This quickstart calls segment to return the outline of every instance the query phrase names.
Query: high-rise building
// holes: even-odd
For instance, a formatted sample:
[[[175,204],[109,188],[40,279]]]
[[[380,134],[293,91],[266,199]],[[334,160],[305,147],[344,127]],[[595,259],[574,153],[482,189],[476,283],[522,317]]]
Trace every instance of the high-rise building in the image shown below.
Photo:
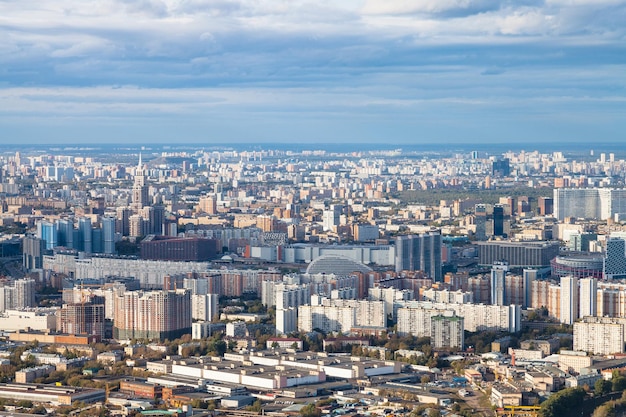
[[[331,205],[329,210],[324,210],[322,215],[323,231],[333,231],[340,223],[340,218],[342,209],[342,205]]]
[[[279,335],[283,335],[292,333],[297,331],[297,324],[298,326],[297,316],[298,308],[290,307],[286,309],[276,309],[276,333]]]
[[[116,219],[111,217],[104,217],[101,221],[102,228],[103,248],[103,253],[110,254],[115,254],[115,233]]]
[[[217,207],[216,200],[214,196],[208,196],[200,198],[197,208],[197,211],[205,213],[211,215],[215,215],[217,212]]]
[[[279,284],[274,287],[276,305],[276,309],[282,309],[284,310],[292,307],[296,308],[309,302],[311,297],[310,286],[305,284],[300,285],[296,284],[292,285]]]
[[[523,300],[522,307],[526,308],[531,307],[532,302],[533,288],[533,284],[537,278],[537,270],[533,269],[524,269],[522,273],[523,281],[523,287],[524,295]]]
[[[464,319],[455,315],[436,315],[431,318],[431,345],[434,349],[463,350],[464,344]]]
[[[120,295],[115,295],[114,334],[115,339],[127,339],[140,338],[161,340],[168,339],[174,339],[191,332],[191,299],[189,290],[178,290],[174,291],[127,291]]]
[[[597,312],[597,302],[598,296],[597,279],[593,278],[584,278],[579,280],[580,287],[579,302],[579,313],[580,317],[592,316],[596,316]]]
[[[0,285],[0,313],[10,309],[14,309],[14,289],[12,286],[4,285]]]
[[[553,213],[554,202],[553,198],[543,197],[538,197],[538,209],[539,215],[544,216],[549,215]]]
[[[121,234],[123,236],[129,236],[130,230],[130,226],[129,219],[132,214],[132,210],[126,207],[117,207],[116,210],[116,232]]]
[[[93,253],[92,242],[92,230],[91,219],[88,217],[82,217],[78,219],[79,243],[78,250],[83,251],[87,253]]]
[[[142,164],[142,159],[140,153],[138,165],[135,172],[134,181],[132,192],[131,208],[136,212],[140,211],[144,207],[149,205],[149,192],[148,188],[146,184],[146,180],[144,167]]]
[[[152,206],[148,216],[149,228],[149,233],[157,235],[164,235],[165,215],[165,207],[162,205],[156,205]]]
[[[606,242],[606,252],[604,264],[604,278],[608,280],[617,279],[626,277],[626,240],[622,238],[610,237]]]
[[[475,234],[476,240],[485,240],[486,238],[487,209],[485,204],[476,204],[475,209],[475,222],[476,230]]]
[[[58,239],[58,245],[69,248],[74,248],[74,242],[73,238],[74,234],[74,223],[73,219],[69,218],[67,219],[60,219],[56,222],[57,226]]]
[[[219,296],[216,294],[192,294],[191,299],[192,307],[191,311],[193,320],[196,320],[210,322],[218,315],[219,305]]]
[[[226,335],[230,337],[239,338],[246,337],[248,332],[247,327],[245,322],[240,320],[241,321],[237,321],[231,322],[226,324]]]
[[[50,250],[54,249],[57,245],[57,226],[55,223],[46,221],[39,221],[37,224],[37,237],[45,242],[45,249]]]
[[[92,231],[92,253],[103,253],[104,248],[103,247],[104,241],[103,237],[102,230],[101,228],[93,228]]]
[[[509,305],[513,304],[523,306],[525,298],[524,282],[524,278],[522,275],[512,274],[507,274],[505,277],[505,301],[504,305]]]
[[[616,214],[622,214],[626,213],[626,189],[598,188],[555,188],[553,192],[554,196],[554,215],[559,221],[563,221],[567,217],[583,218],[605,220],[612,218]]]
[[[182,287],[191,291],[192,295],[198,294],[203,295],[209,294],[209,286],[207,277],[199,276],[191,276],[183,278],[183,283]]]
[[[105,338],[105,304],[95,304],[91,302],[84,303],[66,304],[57,312],[57,330],[63,333],[74,334],[78,335],[83,334],[100,336],[101,338]]]
[[[504,158],[493,161],[492,166],[492,175],[500,177],[505,177],[510,175],[510,160],[507,158]]]
[[[412,334],[418,336],[430,336],[431,326],[430,317],[440,314],[451,314],[451,312],[464,319],[464,329],[471,332],[490,330],[500,331],[517,332],[521,330],[521,307],[517,305],[503,306],[479,304],[457,304],[414,302],[407,302],[397,310],[397,330],[400,335]]]
[[[568,276],[566,277],[561,277],[560,282],[560,322],[567,324],[573,324],[579,316],[578,311],[579,304],[578,303],[578,297],[579,293],[578,288],[578,280],[576,277]]]
[[[443,281],[441,265],[442,267],[441,253],[442,239],[439,231],[432,231],[427,233],[417,235],[397,236],[395,244],[396,253],[395,258],[396,272],[407,271],[422,271],[437,283]]]
[[[569,241],[567,245],[571,251],[584,252],[588,252],[590,249],[590,242],[597,240],[597,233],[574,233],[570,235]]]
[[[138,237],[145,236],[147,231],[147,227],[146,226],[147,222],[139,214],[129,216],[129,236],[134,237]]]
[[[504,227],[504,207],[500,204],[496,204],[493,208],[493,236],[505,236]]]
[[[36,283],[34,279],[30,278],[17,279],[19,280],[14,281],[15,295],[14,293],[15,309],[21,309],[36,306],[35,293],[36,295]]]
[[[624,352],[624,325],[620,323],[615,319],[608,319],[597,317],[585,317],[582,321],[574,323],[573,339],[573,347],[575,351],[583,351],[605,355]]]
[[[209,322],[193,322],[192,325],[192,340],[199,340],[210,337],[212,333],[212,324]]]
[[[495,262],[492,267],[491,272],[491,294],[490,301],[492,305],[498,305],[502,306],[505,305],[505,278],[509,269],[507,262]]]
[[[23,266],[26,271],[30,271],[43,268],[43,256],[45,249],[45,242],[44,240],[31,235],[27,236],[23,239]]]

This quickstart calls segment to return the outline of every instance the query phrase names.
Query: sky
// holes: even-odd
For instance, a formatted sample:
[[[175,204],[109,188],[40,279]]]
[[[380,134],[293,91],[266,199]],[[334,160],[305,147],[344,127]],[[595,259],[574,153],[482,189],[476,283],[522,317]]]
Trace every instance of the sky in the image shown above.
[[[626,0],[213,0],[0,0],[0,143],[241,143],[272,142],[299,143],[401,143],[621,142],[626,140]]]

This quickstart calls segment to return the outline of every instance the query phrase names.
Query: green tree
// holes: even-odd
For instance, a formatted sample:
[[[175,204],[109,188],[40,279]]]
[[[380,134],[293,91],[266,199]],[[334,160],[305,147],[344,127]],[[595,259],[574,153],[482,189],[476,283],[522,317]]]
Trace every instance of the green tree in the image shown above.
[[[602,379],[600,379],[595,382],[594,387],[594,393],[599,396],[602,395],[606,394],[610,392],[612,388],[612,383],[609,381]]]
[[[611,386],[612,391],[622,391],[626,389],[626,378],[622,373],[617,370],[614,370],[612,374],[612,380],[611,378],[612,388]]]
[[[581,407],[586,394],[584,390],[580,387],[574,387],[565,389],[555,394],[554,394],[541,404],[540,413],[542,417],[559,417],[575,415],[577,410]]]
[[[262,404],[260,399],[258,399],[250,406],[246,407],[247,412],[248,411],[257,412],[261,412],[262,410]]]

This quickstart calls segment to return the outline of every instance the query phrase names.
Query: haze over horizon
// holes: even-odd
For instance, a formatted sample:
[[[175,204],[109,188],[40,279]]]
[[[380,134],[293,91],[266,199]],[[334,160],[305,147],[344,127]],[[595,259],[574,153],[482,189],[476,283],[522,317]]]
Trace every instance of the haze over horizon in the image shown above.
[[[0,1],[0,143],[96,143],[100,142],[175,143],[279,142],[460,143],[464,141],[489,142],[621,142],[626,136],[626,1],[614,0],[350,0],[331,2],[222,0],[66,1]]]

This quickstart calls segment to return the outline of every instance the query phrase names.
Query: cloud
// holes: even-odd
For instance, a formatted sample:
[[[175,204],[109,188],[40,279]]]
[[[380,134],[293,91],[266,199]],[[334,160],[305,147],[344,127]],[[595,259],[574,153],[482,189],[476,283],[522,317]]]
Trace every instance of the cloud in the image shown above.
[[[453,15],[466,14],[473,14],[493,10],[497,10],[500,6],[500,0],[390,0],[386,1],[374,0],[368,0],[363,7],[363,13],[367,14],[382,15],[391,15],[414,14],[422,13],[427,14],[449,14]]]
[[[203,112],[232,117],[239,113],[255,119],[268,118],[266,125],[278,125],[285,114],[299,114],[294,119],[305,120],[308,114],[346,116],[346,121],[408,113],[427,114],[425,107],[457,109],[456,116],[476,113],[476,109],[513,108],[526,115],[540,103],[548,114],[572,105],[589,106],[587,114],[595,114],[592,103],[599,102],[605,109],[621,110],[624,93],[623,75],[626,68],[626,0],[341,0],[140,0],[30,1],[0,1],[0,123],[10,117],[95,117],[99,115],[126,120],[131,117],[204,117]]]

